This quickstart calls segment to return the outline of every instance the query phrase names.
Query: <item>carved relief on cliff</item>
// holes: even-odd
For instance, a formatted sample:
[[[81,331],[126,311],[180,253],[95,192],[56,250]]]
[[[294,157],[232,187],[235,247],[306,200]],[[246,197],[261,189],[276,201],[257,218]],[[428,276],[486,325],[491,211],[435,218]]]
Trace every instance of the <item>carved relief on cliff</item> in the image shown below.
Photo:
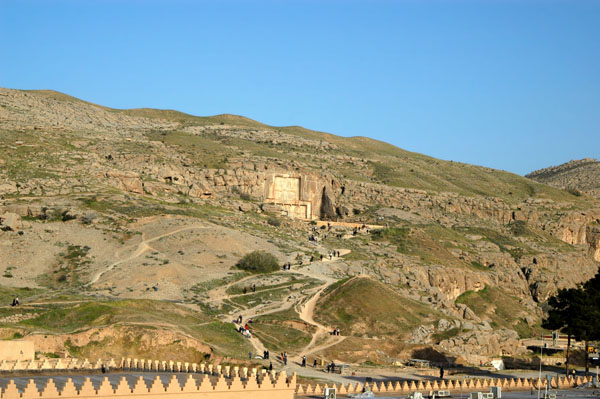
[[[279,206],[282,211],[290,217],[304,219],[312,219],[315,217],[312,211],[313,207],[311,201],[311,189],[312,185],[307,184],[307,177],[300,175],[297,176],[288,174],[275,174],[267,177],[265,185],[265,202]]]

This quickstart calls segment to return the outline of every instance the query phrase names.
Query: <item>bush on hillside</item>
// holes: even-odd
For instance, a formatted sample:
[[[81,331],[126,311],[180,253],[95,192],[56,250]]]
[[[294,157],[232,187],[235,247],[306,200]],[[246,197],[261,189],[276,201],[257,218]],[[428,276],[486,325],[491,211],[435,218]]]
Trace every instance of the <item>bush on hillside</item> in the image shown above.
[[[248,253],[237,262],[236,266],[240,269],[254,273],[268,273],[273,272],[279,270],[280,267],[278,263],[277,258],[273,255],[264,251],[253,251],[255,252]]]
[[[267,220],[267,222],[268,224],[275,227],[279,227],[281,225],[281,221],[277,218],[276,217],[272,217]]]

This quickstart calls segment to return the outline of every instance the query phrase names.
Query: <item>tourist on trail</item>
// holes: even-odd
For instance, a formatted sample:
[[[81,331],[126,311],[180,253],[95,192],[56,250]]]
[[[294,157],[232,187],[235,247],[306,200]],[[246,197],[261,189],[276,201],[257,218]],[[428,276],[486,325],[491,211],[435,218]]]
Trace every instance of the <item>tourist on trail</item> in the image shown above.
[[[317,364],[317,360],[315,357],[313,364],[313,368],[315,368],[316,370]]]
[[[336,335],[339,336],[340,336],[340,329],[338,328],[336,328]]]
[[[247,322],[244,327],[246,329],[244,330],[249,330],[249,326]]]
[[[256,285],[257,284],[253,283],[252,288],[252,292],[256,292]]]
[[[284,358],[283,356],[284,365],[288,366],[287,365],[287,361],[288,359],[287,352],[284,352]]]
[[[243,289],[243,294],[246,294],[247,293],[247,289],[245,286]]]
[[[266,354],[266,359],[270,359],[270,353],[267,349]]]
[[[320,257],[320,261],[323,261],[323,256],[321,253]]]
[[[241,324],[242,322],[242,318],[243,320],[242,315],[239,315],[238,320],[238,324]]]
[[[251,361],[252,357],[252,353],[250,350],[249,354],[249,358]]]
[[[444,369],[442,365],[440,368],[440,380],[443,380],[444,376]]]
[[[270,361],[269,368],[268,367],[269,371],[272,371],[273,369],[272,361],[271,363]]]
[[[263,359],[268,359],[267,353],[266,349],[264,352],[263,350]]]
[[[310,258],[310,262],[311,264],[314,260],[314,256],[313,254]]]
[[[306,364],[307,360],[305,354],[302,359],[302,367],[306,367]]]

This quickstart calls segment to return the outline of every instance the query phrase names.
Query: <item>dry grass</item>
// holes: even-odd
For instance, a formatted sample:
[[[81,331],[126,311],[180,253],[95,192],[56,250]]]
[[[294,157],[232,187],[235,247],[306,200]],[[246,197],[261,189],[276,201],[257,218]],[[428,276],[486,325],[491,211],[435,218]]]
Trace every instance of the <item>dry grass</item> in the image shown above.
[[[403,297],[385,284],[368,277],[354,277],[348,280],[343,280],[331,286],[318,302],[316,314],[318,320],[327,325],[340,328],[345,335],[362,336],[377,336],[381,335],[394,336],[402,336],[415,327],[427,321],[434,320],[438,317],[438,313],[427,306]]]

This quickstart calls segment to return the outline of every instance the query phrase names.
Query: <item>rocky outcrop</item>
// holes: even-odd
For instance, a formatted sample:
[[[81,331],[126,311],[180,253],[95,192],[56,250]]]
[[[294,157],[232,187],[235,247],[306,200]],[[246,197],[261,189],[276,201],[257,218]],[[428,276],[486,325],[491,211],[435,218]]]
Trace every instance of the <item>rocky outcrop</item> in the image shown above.
[[[586,242],[589,247],[590,253],[594,259],[598,262],[600,262],[600,225],[593,225],[591,226],[587,226],[586,235]]]
[[[469,364],[479,364],[480,361],[487,362],[490,357],[513,356],[522,355],[528,350],[519,344],[519,336],[515,331],[507,329],[500,329],[492,330],[490,326],[467,332],[440,342],[439,346],[449,353],[465,358]]]
[[[21,217],[15,213],[7,212],[0,216],[0,230],[9,231],[19,231],[22,227]]]

